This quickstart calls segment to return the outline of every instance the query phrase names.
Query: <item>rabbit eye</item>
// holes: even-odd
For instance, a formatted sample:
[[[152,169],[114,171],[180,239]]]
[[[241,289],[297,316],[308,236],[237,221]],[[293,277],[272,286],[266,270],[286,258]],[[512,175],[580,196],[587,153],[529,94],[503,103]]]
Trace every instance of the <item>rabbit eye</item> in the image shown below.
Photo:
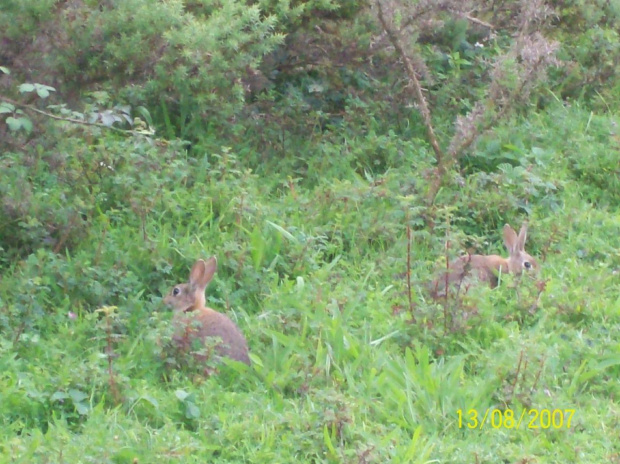
[[[172,292],[173,296],[178,296],[180,293],[180,289],[177,287],[175,287]]]
[[[525,260],[524,264],[523,264],[526,269],[530,269],[532,266],[532,264],[530,262],[526,261]]]

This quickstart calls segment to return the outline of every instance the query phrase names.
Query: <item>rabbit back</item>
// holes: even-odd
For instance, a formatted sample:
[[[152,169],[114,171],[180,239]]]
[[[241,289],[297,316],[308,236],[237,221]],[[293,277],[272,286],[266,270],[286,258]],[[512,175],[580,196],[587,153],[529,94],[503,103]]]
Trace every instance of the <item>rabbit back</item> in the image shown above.
[[[235,323],[226,315],[209,308],[205,308],[196,315],[196,320],[200,321],[199,336],[203,341],[209,337],[216,337],[221,339],[221,343],[217,345],[218,352],[222,355],[238,361],[250,364],[247,341]]]
[[[492,287],[498,286],[498,276],[500,272],[509,272],[508,261],[500,256],[496,255],[466,255],[458,258],[449,264],[448,270],[445,271],[433,282],[431,292],[436,297],[445,294],[445,288],[446,284],[451,285],[456,283],[460,285],[468,286],[477,281],[487,282]]]
[[[235,323],[225,315],[210,308],[202,308],[188,313],[177,313],[173,320],[176,330],[173,340],[177,346],[184,351],[190,351],[195,340],[199,340],[202,345],[211,338],[216,339],[215,348],[218,355],[248,364],[250,364],[247,341]],[[196,354],[197,358],[201,359],[207,356]]]

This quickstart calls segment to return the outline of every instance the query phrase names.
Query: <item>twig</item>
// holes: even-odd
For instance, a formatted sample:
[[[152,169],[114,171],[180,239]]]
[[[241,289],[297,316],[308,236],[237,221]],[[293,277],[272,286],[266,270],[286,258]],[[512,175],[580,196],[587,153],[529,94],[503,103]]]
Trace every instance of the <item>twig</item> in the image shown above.
[[[25,318],[20,324],[16,332],[13,342],[13,349],[15,349],[25,328],[26,322]]]
[[[108,381],[112,397],[117,405],[120,401],[119,390],[115,379],[115,375],[113,367],[113,358],[115,357],[114,348],[114,343],[112,331],[112,315],[108,312],[105,313],[106,323],[106,352],[108,364]]]
[[[407,270],[406,274],[407,278],[407,290],[409,305],[409,310],[411,315],[412,323],[413,321],[415,324],[414,307],[412,296],[411,269],[411,228],[409,224],[407,224]]]
[[[463,14],[462,16],[466,19],[471,22],[485,27],[494,30],[495,28],[493,25],[477,18],[473,17],[468,14]]]
[[[440,147],[433,128],[430,110],[423,93],[422,87],[418,79],[412,62],[405,52],[397,32],[390,27],[385,18],[381,1],[377,0],[376,3],[378,10],[378,17],[393,46],[402,59],[405,65],[405,69],[412,84],[421,115],[427,132],[427,136],[435,154],[439,176],[442,177],[445,172],[444,167],[444,155]]]
[[[517,370],[515,377],[515,379],[512,386],[512,390],[510,395],[511,399],[514,397],[514,394],[521,370],[523,359],[524,354],[523,350],[521,350]]]
[[[530,392],[533,392],[535,389],[537,385],[543,370],[545,362],[546,362],[546,357],[543,357],[540,363],[540,367],[536,376],[533,384],[530,390]]]
[[[449,238],[447,238],[444,249],[445,249],[445,264],[444,285],[444,289],[445,293],[444,297],[447,303],[448,297],[449,288],[450,266],[450,258],[449,254],[450,244]],[[449,230],[445,233],[448,234]]]
[[[21,103],[4,96],[0,95],[0,100],[4,101],[13,105],[42,115],[52,119],[81,125],[98,127],[111,130],[119,133],[135,135],[139,133],[132,130],[126,130],[107,125],[100,123],[90,123],[90,122],[77,119],[58,116],[48,112],[41,110],[30,105]]]

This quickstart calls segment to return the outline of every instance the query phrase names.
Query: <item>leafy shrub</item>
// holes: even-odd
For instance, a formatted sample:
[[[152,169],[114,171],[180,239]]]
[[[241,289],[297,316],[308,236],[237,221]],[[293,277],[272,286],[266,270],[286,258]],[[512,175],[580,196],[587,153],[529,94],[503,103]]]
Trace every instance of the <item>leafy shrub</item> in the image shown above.
[[[608,108],[611,101],[616,101],[618,93],[617,84],[610,84],[610,77],[617,73],[620,54],[618,43],[618,26],[620,22],[620,9],[612,2],[586,2],[579,0],[571,0],[558,3],[556,7],[557,15],[557,34],[562,46],[561,55],[572,64],[565,73],[561,73],[558,79],[562,96],[570,98],[585,97],[601,109]]]

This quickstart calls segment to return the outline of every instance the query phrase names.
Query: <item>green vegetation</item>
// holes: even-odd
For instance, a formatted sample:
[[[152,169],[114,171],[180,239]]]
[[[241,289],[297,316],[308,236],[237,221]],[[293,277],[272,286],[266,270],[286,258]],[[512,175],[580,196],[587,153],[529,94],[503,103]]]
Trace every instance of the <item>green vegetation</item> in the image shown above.
[[[614,2],[477,1],[381,2],[346,0],[187,2],[14,0],[0,8],[0,463],[337,462],[590,463],[620,460],[620,225],[619,42],[620,12]],[[219,269],[207,292],[207,303],[236,321],[249,342],[253,366],[228,361],[211,377],[171,348],[171,314],[160,301],[171,285],[184,280],[195,258],[218,255]],[[543,264],[540,276],[502,276],[499,288],[476,286],[434,301],[428,286],[448,260],[467,252],[504,254],[500,232],[505,222],[517,227],[526,219],[530,225],[526,249]],[[472,409],[478,412],[478,428],[470,429]],[[510,410],[521,425],[510,429]]]

